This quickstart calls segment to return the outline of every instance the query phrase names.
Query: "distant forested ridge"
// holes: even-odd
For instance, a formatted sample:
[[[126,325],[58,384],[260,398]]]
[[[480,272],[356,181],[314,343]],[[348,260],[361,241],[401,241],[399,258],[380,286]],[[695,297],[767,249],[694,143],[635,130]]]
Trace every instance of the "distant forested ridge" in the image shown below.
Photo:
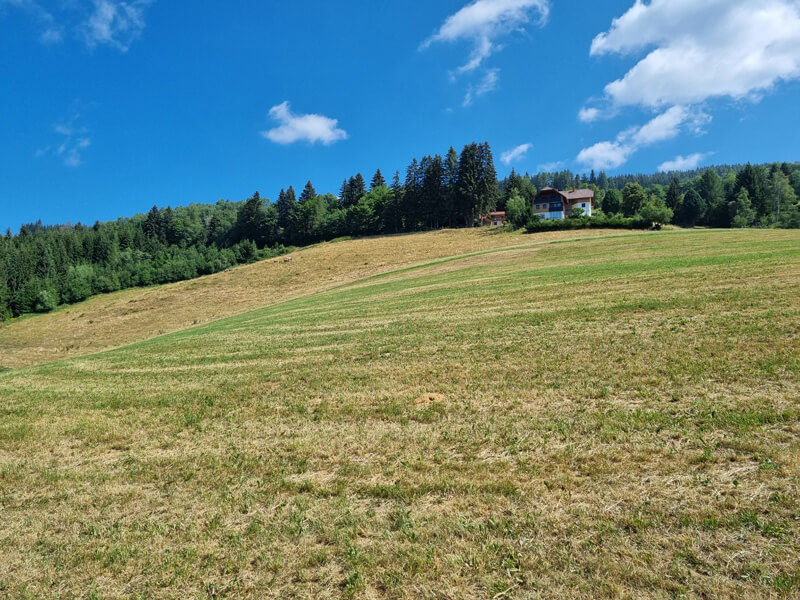
[[[255,194],[247,200],[152,209],[147,213],[104,223],[48,226],[39,222],[22,226],[18,234],[0,236],[0,320],[30,312],[47,312],[62,304],[76,303],[98,293],[184,280],[283,253],[289,246],[300,246],[341,237],[406,232],[449,227],[472,227],[480,215],[492,209],[507,210],[513,225],[535,227],[535,218],[531,213],[532,200],[541,187],[591,187],[596,191],[601,220],[613,225],[627,218],[645,222],[724,227],[800,227],[800,164],[726,165],[691,172],[607,177],[605,173],[575,174],[567,170],[533,175],[513,173],[507,178],[498,182],[491,148],[487,142],[467,144],[459,155],[452,147],[446,154],[414,158],[402,176],[398,170],[388,182],[379,169],[368,183],[360,173],[344,180],[338,194],[318,194],[309,181],[298,197],[293,187],[282,190],[274,202]]]

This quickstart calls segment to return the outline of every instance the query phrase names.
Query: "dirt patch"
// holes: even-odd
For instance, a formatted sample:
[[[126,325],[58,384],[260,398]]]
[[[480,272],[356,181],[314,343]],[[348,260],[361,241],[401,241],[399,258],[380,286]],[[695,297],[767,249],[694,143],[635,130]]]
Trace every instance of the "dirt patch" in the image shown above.
[[[413,401],[416,406],[428,406],[435,403],[441,403],[445,402],[446,398],[444,395],[435,393],[425,393],[420,396]]]

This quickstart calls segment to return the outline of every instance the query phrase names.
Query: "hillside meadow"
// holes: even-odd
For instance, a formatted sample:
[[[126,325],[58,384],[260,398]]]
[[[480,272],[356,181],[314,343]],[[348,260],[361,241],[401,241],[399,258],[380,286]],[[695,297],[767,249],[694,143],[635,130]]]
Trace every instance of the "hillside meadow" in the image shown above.
[[[490,249],[580,237],[614,234],[609,229],[578,232],[550,232],[532,237],[502,230],[464,229],[401,235],[371,237],[319,244],[298,250],[291,255],[237,267],[213,275],[167,285],[131,289],[97,296],[76,305],[63,306],[53,313],[25,317],[0,326],[0,369],[33,365],[110,349],[305,295],[350,283],[365,277],[430,260]]]
[[[339,242],[298,252],[290,263],[259,263],[193,282],[109,295],[48,315],[20,320],[0,330],[0,366],[15,367],[0,374],[0,598],[408,598],[586,598],[791,598],[800,592],[800,237],[797,231],[698,230],[637,233],[599,232],[546,236],[464,231]],[[140,302],[148,308],[137,316],[122,313]]]

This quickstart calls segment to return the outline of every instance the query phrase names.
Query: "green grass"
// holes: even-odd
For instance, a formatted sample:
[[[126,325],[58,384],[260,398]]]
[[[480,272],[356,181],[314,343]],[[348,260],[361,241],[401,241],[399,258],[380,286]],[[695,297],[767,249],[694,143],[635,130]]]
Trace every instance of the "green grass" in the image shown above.
[[[539,245],[532,243],[429,262],[101,354],[0,373],[0,598],[478,598],[765,598],[797,596],[800,587],[798,476],[800,469],[800,235],[786,231],[703,232],[613,236]]]

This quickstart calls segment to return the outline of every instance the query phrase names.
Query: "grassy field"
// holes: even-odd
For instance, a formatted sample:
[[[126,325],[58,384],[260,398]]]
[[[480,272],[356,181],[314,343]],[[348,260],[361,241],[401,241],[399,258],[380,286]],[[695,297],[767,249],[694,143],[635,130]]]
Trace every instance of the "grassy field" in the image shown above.
[[[168,285],[126,290],[96,297],[45,315],[30,316],[0,327],[0,368],[28,366],[105,350],[241,313],[278,302],[347,284],[365,277],[421,262],[464,253],[533,242],[529,236],[499,230],[474,229],[470,230],[445,230],[429,233],[367,238],[316,245],[293,253],[288,263],[283,257],[236,268],[210,276]],[[573,238],[577,235],[608,235],[609,231],[598,230],[582,232],[555,232],[536,237],[536,241]]]
[[[451,232],[452,250],[407,251],[405,245],[433,243],[413,236],[381,239],[390,254],[362,269],[316,264],[317,281],[260,299],[265,307],[106,352],[0,372],[0,598],[488,598],[790,598],[800,593],[800,233],[789,231],[689,231],[602,235],[575,239]],[[30,364],[45,351],[25,353],[24,332],[3,365]],[[344,258],[359,241],[319,247]],[[174,316],[167,328],[191,325],[195,317]],[[102,343],[117,346],[131,338],[123,331]],[[7,328],[41,327],[35,317]],[[139,292],[180,296],[171,287]],[[125,302],[127,293],[90,302]],[[328,267],[341,274],[320,282]],[[211,319],[218,308],[196,308]],[[247,269],[282,268],[273,262]]]

